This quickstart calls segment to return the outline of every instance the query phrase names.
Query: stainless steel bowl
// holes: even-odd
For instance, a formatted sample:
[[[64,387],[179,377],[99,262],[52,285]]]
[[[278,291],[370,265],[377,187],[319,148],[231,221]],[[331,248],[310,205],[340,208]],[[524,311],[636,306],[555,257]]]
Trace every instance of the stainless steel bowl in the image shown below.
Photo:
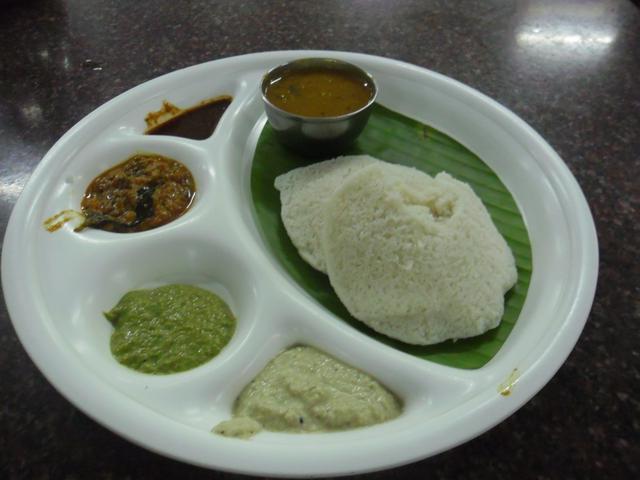
[[[262,96],[268,120],[276,133],[278,139],[287,146],[299,152],[310,155],[336,154],[350,145],[363,130],[367,122],[377,95],[378,89],[371,75],[362,69],[350,63],[330,58],[306,58],[293,61],[273,68],[263,77],[261,88]],[[295,114],[284,110],[272,104],[266,96],[267,87],[289,72],[316,69],[346,72],[361,77],[363,81],[369,82],[372,90],[371,97],[366,105],[359,109],[350,113],[338,116],[324,117],[314,117]]]

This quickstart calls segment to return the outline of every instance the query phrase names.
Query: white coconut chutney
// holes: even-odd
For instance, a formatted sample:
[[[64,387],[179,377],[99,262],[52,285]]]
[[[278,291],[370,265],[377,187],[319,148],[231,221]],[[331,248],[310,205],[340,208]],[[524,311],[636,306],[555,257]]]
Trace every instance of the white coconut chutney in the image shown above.
[[[213,431],[222,435],[246,438],[256,433],[258,423],[264,430],[283,432],[300,433],[336,431],[357,428],[388,421],[400,415],[403,405],[395,395],[369,375],[309,346],[295,346],[278,355],[247,385],[236,400],[233,411],[233,419],[219,423]]]

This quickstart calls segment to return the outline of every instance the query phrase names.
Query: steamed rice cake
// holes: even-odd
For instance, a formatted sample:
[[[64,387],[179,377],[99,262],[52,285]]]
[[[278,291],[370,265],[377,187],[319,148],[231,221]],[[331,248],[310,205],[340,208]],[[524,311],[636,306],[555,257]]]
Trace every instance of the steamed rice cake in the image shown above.
[[[415,169],[382,163],[377,163],[359,169],[345,180],[324,204],[324,220],[321,241],[329,279],[338,296],[352,315],[378,332],[411,344],[425,345],[482,334],[500,323],[504,309],[504,294],[515,284],[517,277],[514,258],[508,246],[493,224],[485,207],[469,186],[442,172],[434,178]]]
[[[281,214],[286,230],[303,259],[315,268],[328,274],[332,286],[351,315],[382,334],[413,344],[425,345],[478,335],[498,325],[504,312],[504,294],[515,284],[517,277],[514,258],[508,246],[493,224],[485,207],[469,186],[445,173],[438,174],[435,178],[415,169],[385,162],[366,155],[342,157],[295,169],[277,178],[274,185],[280,192],[282,208]]]
[[[303,259],[316,269],[326,273],[326,269],[323,250],[320,239],[324,224],[324,204],[351,174],[366,166],[383,162],[367,155],[340,157],[292,170],[276,178],[275,183],[275,188],[280,191],[281,206],[281,216],[286,230],[292,242]]]

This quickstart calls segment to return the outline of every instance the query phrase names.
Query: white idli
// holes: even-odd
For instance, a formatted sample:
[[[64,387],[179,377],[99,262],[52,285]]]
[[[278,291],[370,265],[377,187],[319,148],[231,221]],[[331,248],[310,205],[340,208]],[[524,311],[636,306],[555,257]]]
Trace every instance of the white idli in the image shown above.
[[[485,207],[469,186],[442,172],[434,178],[416,170],[380,162],[361,168],[344,180],[323,205],[324,219],[321,240],[328,274],[332,285],[341,300],[352,315],[382,334],[413,344],[425,345],[482,334],[500,323],[504,309],[504,294],[515,284],[517,277],[514,258],[508,246],[493,224]]]
[[[383,162],[367,155],[345,156],[295,169],[277,177],[275,181],[275,188],[280,191],[281,207],[281,217],[289,237],[303,259],[316,269],[326,273],[325,260],[320,238],[324,222],[324,204],[349,176],[360,169],[373,164]]]

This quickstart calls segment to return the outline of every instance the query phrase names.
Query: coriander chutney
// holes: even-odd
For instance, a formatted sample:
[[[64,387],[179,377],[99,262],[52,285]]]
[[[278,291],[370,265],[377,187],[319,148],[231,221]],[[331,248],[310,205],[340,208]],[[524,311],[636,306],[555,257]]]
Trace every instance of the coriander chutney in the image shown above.
[[[124,295],[115,307],[104,315],[114,326],[110,343],[112,355],[123,365],[144,373],[157,374],[167,374],[181,372],[199,366],[217,355],[229,342],[235,330],[236,321],[232,312],[223,300],[212,292],[195,286],[175,284],[163,286],[155,289],[130,291]]]

